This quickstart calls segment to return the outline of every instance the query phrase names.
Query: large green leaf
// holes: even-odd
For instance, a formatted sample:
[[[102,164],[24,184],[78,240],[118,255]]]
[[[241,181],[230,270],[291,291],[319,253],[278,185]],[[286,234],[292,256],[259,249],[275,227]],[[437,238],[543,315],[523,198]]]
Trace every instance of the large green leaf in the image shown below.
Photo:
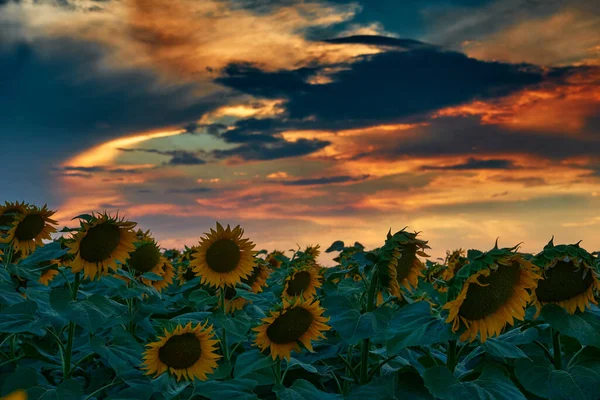
[[[235,365],[234,373],[234,377],[237,379],[241,378],[248,374],[252,372],[260,369],[269,367],[274,364],[274,362],[271,357],[267,357],[262,354],[257,348],[252,350],[246,351],[238,356]]]
[[[342,400],[343,398],[341,395],[333,393],[326,393],[316,388],[308,381],[301,379],[296,379],[288,389],[282,385],[277,385],[272,389],[277,395],[280,400]]]
[[[4,308],[0,313],[0,332],[14,333],[29,332],[41,336],[45,333],[44,327],[36,314],[38,307],[37,303],[33,301],[24,301]]]
[[[483,400],[487,399],[492,400],[526,400],[525,397],[511,381],[503,370],[499,367],[493,364],[486,364],[480,377],[474,381],[462,382],[457,379],[446,367],[440,366],[431,368],[425,371],[423,378],[428,389],[435,397],[444,400]]]
[[[196,382],[195,388],[191,398],[196,395],[200,395],[212,400],[234,399],[239,400],[259,400],[253,390],[257,382],[249,379],[234,379],[236,380],[224,381],[216,381],[212,380],[200,382]]]
[[[520,348],[513,344],[497,339],[493,338],[489,338],[483,345],[486,352],[493,356],[504,358],[511,358],[515,359],[522,358],[527,358],[527,356]]]
[[[376,317],[372,312],[361,314],[359,306],[355,300],[346,296],[336,295],[324,298],[322,302],[326,310],[325,315],[330,317],[328,324],[339,333],[340,336],[348,343],[352,345],[356,344],[361,340],[375,336],[377,332],[377,321]]]
[[[587,347],[582,350],[566,369],[560,370],[555,370],[548,360],[540,358],[531,361],[527,360],[518,360],[515,365],[515,375],[526,390],[538,396],[552,400],[596,400],[600,398],[600,363],[600,351],[592,347]]]
[[[588,345],[600,348],[600,311],[595,307],[583,313],[577,313],[572,315],[568,313],[562,308],[554,304],[547,304],[542,308],[541,315],[551,326],[562,334],[575,338],[583,345]]]
[[[430,305],[426,302],[418,302],[406,306],[400,309],[392,320],[388,323],[387,343],[388,353],[392,355],[407,347],[430,345],[447,341],[452,339],[456,336],[451,332],[450,325],[446,323],[441,318],[431,315],[430,310]]]
[[[415,373],[392,373],[375,379],[367,385],[360,386],[353,389],[348,397],[348,400],[364,400],[368,399],[387,400],[395,400],[399,399],[406,400],[423,400],[434,399],[425,387],[420,376]]]
[[[55,310],[62,316],[70,321],[74,322],[91,333],[95,332],[101,328],[108,328],[121,322],[120,317],[126,313],[125,306],[99,295],[95,294],[84,300],[66,302],[66,296],[64,291],[57,290],[53,290],[50,296],[50,303]]]

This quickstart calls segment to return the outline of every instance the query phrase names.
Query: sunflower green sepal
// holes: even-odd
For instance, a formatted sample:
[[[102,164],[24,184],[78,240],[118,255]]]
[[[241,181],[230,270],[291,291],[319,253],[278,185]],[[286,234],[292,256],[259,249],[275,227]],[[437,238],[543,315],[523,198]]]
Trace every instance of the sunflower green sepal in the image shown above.
[[[423,251],[430,248],[427,241],[417,239],[419,232],[410,233],[406,231],[406,227],[392,235],[391,230],[388,232],[386,242],[379,250],[379,255],[377,272],[381,286],[391,295],[401,299],[400,286],[403,286],[410,292],[417,287],[419,277],[424,277],[423,272],[426,268],[421,260],[416,256],[426,257],[430,257]]]
[[[485,253],[478,251],[469,251],[467,256],[468,262],[449,282],[448,300],[442,308],[449,312],[446,322],[451,323],[454,332],[464,328],[459,339],[473,341],[479,333],[481,342],[485,342],[488,337],[498,336],[507,324],[513,325],[515,319],[523,320],[525,316],[525,309],[531,298],[531,291],[535,289],[541,277],[539,268],[529,261],[516,251],[519,245],[509,248],[498,248],[497,243],[493,249]]]
[[[582,312],[592,304],[598,304],[594,297],[600,290],[600,266],[589,252],[579,246],[580,242],[569,245],[554,245],[552,238],[542,251],[533,257],[532,262],[541,269],[544,278],[532,294],[532,302],[537,309],[536,317],[539,315],[544,304],[556,304],[564,309],[570,314],[574,314],[578,309]]]

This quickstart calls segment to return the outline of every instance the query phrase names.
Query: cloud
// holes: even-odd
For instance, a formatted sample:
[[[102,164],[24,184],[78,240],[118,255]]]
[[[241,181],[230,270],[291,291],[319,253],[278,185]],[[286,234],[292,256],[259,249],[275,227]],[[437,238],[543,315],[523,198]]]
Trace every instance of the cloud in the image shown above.
[[[324,128],[338,128],[363,126],[396,121],[476,99],[484,99],[501,97],[543,81],[543,71],[534,66],[479,61],[457,52],[420,49],[407,51],[390,51],[358,58],[351,64],[331,75],[332,83],[311,85],[307,80],[320,71],[319,67],[273,72],[268,72],[247,63],[231,65],[224,69],[218,82],[229,87],[255,96],[286,99],[287,118],[293,121],[317,121],[312,125]]]
[[[198,188],[177,189],[170,189],[165,192],[165,193],[170,194],[198,194],[207,193],[213,191],[213,189],[204,187],[196,187]]]
[[[154,149],[128,148],[119,148],[118,150],[125,152],[143,152],[157,154],[165,156],[171,157],[169,161],[164,164],[173,165],[201,165],[206,164],[206,161],[202,159],[197,156],[202,152],[195,152],[183,150],[174,150],[166,151]]]
[[[314,140],[300,139],[294,142],[289,142],[282,139],[278,139],[272,143],[248,143],[232,149],[224,150],[213,150],[212,155],[219,159],[228,158],[244,161],[267,160],[304,156],[320,150],[330,144],[330,142],[321,140]]]
[[[363,44],[395,48],[407,50],[422,49],[434,49],[436,46],[416,40],[390,37],[375,35],[354,35],[352,36],[348,36],[331,39],[322,40],[327,43],[346,44]]]
[[[421,167],[424,170],[466,170],[489,169],[511,169],[515,168],[513,160],[496,159],[484,160],[473,158],[469,158],[466,162],[447,166],[442,166],[428,165]]]
[[[369,175],[363,175],[358,177],[348,176],[335,176],[315,178],[302,179],[282,181],[280,182],[284,185],[297,186],[320,185],[325,185],[345,183],[355,182],[359,182],[369,178]]]

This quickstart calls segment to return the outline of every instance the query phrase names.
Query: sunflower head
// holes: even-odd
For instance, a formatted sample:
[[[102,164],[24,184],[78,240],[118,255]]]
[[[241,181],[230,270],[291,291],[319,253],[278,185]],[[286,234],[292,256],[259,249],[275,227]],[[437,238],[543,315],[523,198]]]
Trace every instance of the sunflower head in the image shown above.
[[[232,313],[237,310],[241,310],[248,302],[245,298],[239,297],[236,288],[232,286],[225,286],[219,290],[224,290],[223,297],[219,296],[219,301],[217,305],[218,309],[221,309],[223,306],[222,301],[224,298],[225,306],[225,313]]]
[[[259,293],[263,291],[263,288],[267,286],[267,280],[269,276],[270,270],[267,266],[268,264],[264,261],[260,259],[256,259],[255,265],[250,275],[242,280],[242,284],[243,283],[251,287],[251,288],[254,293]]]
[[[136,249],[134,244],[137,240],[133,229],[137,223],[127,221],[103,213],[98,215],[93,214],[80,222],[80,228],[73,238],[73,242],[68,244],[71,253],[74,258],[70,265],[74,273],[84,270],[84,276],[92,280],[109,274],[111,268],[116,271],[118,262],[124,264],[130,253]]]
[[[154,240],[150,230],[142,231],[139,227],[135,233],[135,234],[137,241],[143,242],[144,241],[150,241]]]
[[[24,390],[18,390],[0,398],[0,400],[27,400],[28,398],[27,392]]]
[[[51,233],[56,232],[56,228],[52,226],[58,223],[50,218],[56,212],[48,210],[46,204],[42,208],[31,206],[27,207],[24,212],[15,215],[14,219],[11,226],[6,235],[0,242],[11,244],[15,251],[22,251],[23,255],[26,256],[33,252],[38,247],[43,246],[43,240],[51,240]]]
[[[593,256],[584,249],[579,247],[579,243],[568,245],[561,245],[555,246],[552,238],[542,251],[533,258],[532,262],[541,269],[543,278],[532,293],[532,301],[535,305],[537,310],[536,317],[538,316],[543,305],[550,303],[557,304],[571,314],[575,313],[578,308],[582,313],[591,303],[596,304],[595,296],[600,290],[600,268]]]
[[[158,245],[154,239],[146,239],[136,243],[134,251],[130,253],[127,263],[132,274],[147,286],[151,286],[160,292],[169,285],[173,281],[174,273],[174,269],[170,261],[163,256]],[[154,280],[146,278],[143,275],[150,272],[160,276],[161,280]]]
[[[11,229],[16,217],[20,215],[25,213],[31,206],[24,202],[5,202],[4,205],[0,205],[0,235],[5,234]]]
[[[250,275],[254,264],[254,257],[256,251],[251,250],[256,246],[247,239],[242,239],[243,231],[239,226],[231,229],[229,225],[225,228],[217,222],[217,229],[207,233],[205,238],[202,238],[193,259],[190,263],[195,272],[202,277],[202,283],[217,287],[223,287],[227,285],[234,286]]]
[[[489,337],[499,335],[507,323],[512,325],[515,319],[523,320],[530,297],[529,291],[535,288],[540,278],[539,269],[520,254],[516,252],[518,245],[512,248],[493,249],[485,253],[475,250],[470,250],[467,255],[468,263],[449,281],[448,302],[442,307],[450,312],[445,322],[452,323],[452,330],[456,332],[461,326],[466,329],[460,337],[461,340],[474,340],[479,333],[482,343]]]
[[[412,233],[408,232],[404,229],[392,235],[389,231],[385,244],[379,251],[378,271],[381,284],[390,294],[401,299],[400,287],[402,286],[410,292],[417,287],[419,277],[424,277],[425,264],[416,256],[429,257],[423,250],[430,248],[424,240],[417,239],[418,232]]]
[[[198,324],[194,328],[190,322],[184,327],[179,325],[172,331],[164,330],[164,336],[158,338],[157,342],[149,343],[145,352],[142,367],[146,375],[153,375],[157,376],[167,371],[171,374],[176,376],[178,381],[182,378],[192,381],[196,378],[203,381],[208,379],[206,375],[212,373],[217,366],[217,361],[221,356],[217,354],[215,346],[219,340],[213,340],[214,334],[212,326],[208,327],[208,321],[204,325]]]
[[[316,244],[318,245],[312,246],[307,246],[305,250],[304,249],[304,253],[310,257],[315,261],[320,254],[320,245]]]
[[[269,347],[273,361],[277,358],[290,360],[292,351],[301,352],[298,342],[302,343],[309,351],[313,351],[311,340],[319,340],[326,336],[322,333],[331,329],[326,323],[329,319],[322,316],[325,310],[321,308],[318,301],[305,301],[298,297],[288,301],[283,299],[283,309],[270,311],[270,315],[262,320],[263,324],[252,329],[258,333],[254,344],[264,351]]]
[[[283,253],[284,252],[278,251],[280,250],[275,250],[269,254],[266,258],[266,262],[268,262],[271,268],[276,269],[280,268],[285,257]]]
[[[176,249],[166,249],[163,254],[165,258],[166,258],[170,261],[173,262],[181,258],[182,255],[180,251]]]
[[[294,298],[299,296],[305,299],[310,299],[316,296],[316,289],[321,287],[321,278],[318,271],[310,265],[305,265],[294,268],[285,280],[284,284],[283,297],[287,299]]]

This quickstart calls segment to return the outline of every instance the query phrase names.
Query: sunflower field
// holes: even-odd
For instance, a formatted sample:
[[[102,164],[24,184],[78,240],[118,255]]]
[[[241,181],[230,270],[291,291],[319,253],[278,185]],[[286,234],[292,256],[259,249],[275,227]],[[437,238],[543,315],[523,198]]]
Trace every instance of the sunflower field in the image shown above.
[[[600,310],[596,304],[600,289],[600,263],[597,252],[588,252],[579,244],[554,244],[553,239],[536,254],[519,253],[519,245],[482,251],[476,249],[448,251],[445,260],[430,261],[428,241],[406,229],[382,235],[381,247],[369,250],[356,241],[352,246],[336,240],[325,252],[336,252],[336,266],[326,268],[318,264],[319,244],[287,251],[260,251],[240,226],[217,225],[184,250],[163,249],[150,232],[141,230],[135,222],[105,212],[80,215],[73,219],[74,226],[59,230],[51,209],[18,202],[5,202],[0,209],[0,399],[89,400],[251,399],[318,400],[349,399],[500,399],[600,400]]]

